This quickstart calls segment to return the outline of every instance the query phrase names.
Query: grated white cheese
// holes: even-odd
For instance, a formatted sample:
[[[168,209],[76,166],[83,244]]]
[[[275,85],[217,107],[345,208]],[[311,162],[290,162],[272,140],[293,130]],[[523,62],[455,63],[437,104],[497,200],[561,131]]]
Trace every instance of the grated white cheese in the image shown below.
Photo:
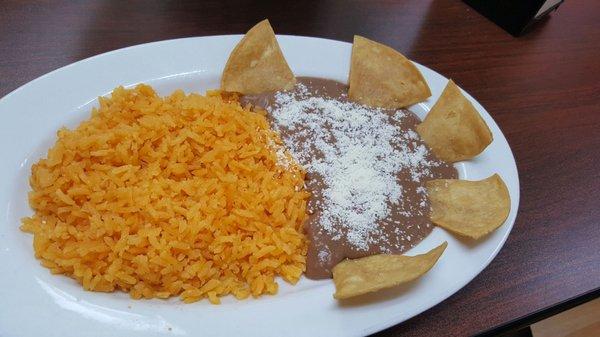
[[[275,142],[270,138],[267,139],[267,144],[271,150],[275,152],[277,159],[277,165],[284,168],[284,169],[288,169],[291,165],[291,161],[286,152],[285,148],[282,144],[278,144]]]
[[[390,215],[390,205],[398,205],[402,198],[403,190],[397,179],[398,171],[407,170],[415,182],[430,174],[427,148],[414,142],[419,137],[414,131],[402,132],[393,122],[399,123],[406,115],[402,110],[390,116],[383,110],[325,97],[314,97],[304,84],[299,83],[293,92],[276,92],[274,105],[268,108],[277,131],[289,131],[283,140],[292,155],[309,173],[322,177],[324,183],[322,211],[318,223],[335,240],[344,239],[357,250],[368,250],[370,246],[385,238],[377,224]]]

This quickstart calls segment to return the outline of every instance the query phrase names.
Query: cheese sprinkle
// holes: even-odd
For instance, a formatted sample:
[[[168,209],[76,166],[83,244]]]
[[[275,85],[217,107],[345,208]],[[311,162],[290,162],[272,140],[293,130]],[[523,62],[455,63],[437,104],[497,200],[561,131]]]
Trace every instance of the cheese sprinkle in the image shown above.
[[[423,145],[416,142],[418,135],[413,131],[403,131],[397,126],[407,115],[401,109],[391,115],[386,110],[364,106],[349,101],[311,95],[304,84],[299,83],[293,91],[276,93],[274,105],[268,108],[276,131],[287,131],[288,137],[284,137],[285,144],[292,155],[307,171],[308,175],[317,176],[323,180],[325,186],[322,192],[319,219],[320,227],[336,240],[344,239],[358,250],[365,250],[385,238],[377,223],[390,215],[390,208],[402,202],[403,190],[398,178],[398,172],[407,169],[413,181],[418,182],[431,174],[430,167],[440,163],[427,159],[430,151]],[[422,190],[423,201],[427,198]]]

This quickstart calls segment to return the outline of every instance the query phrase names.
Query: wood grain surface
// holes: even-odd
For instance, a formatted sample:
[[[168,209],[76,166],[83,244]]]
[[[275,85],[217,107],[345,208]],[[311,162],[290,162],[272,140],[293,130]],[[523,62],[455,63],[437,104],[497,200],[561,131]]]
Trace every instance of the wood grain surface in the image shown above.
[[[263,18],[269,18],[277,33],[323,37],[350,42],[355,33],[385,43],[401,51],[410,58],[452,78],[486,107],[507,137],[516,158],[521,180],[521,202],[516,224],[504,247],[494,261],[467,286],[445,301],[411,320],[382,332],[379,336],[453,336],[472,335],[600,287],[600,1],[568,0],[550,17],[521,38],[514,38],[458,0],[356,1],[75,1],[43,1],[1,0],[0,5],[0,97],[39,76],[72,62],[114,49],[157,40],[194,36],[241,33]]]

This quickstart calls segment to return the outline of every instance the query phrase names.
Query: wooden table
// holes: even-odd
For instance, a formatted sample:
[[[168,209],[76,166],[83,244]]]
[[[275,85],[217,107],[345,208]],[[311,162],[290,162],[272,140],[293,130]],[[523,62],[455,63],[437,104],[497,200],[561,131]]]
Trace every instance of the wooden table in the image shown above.
[[[516,223],[504,247],[494,261],[467,286],[441,304],[406,322],[382,332],[380,336],[405,335],[470,335],[503,325],[496,332],[531,322],[551,312],[598,295],[600,280],[600,1],[568,0],[548,19],[522,38],[514,38],[458,0],[364,1],[301,1],[285,2],[169,1],[43,1],[1,0],[0,5],[0,97],[51,70],[106,51],[146,42],[190,36],[241,33],[263,18],[269,18],[277,33],[323,37],[351,42],[353,34],[359,34],[395,47],[409,57],[453,79],[482,103],[501,127],[515,153],[521,181],[521,203]],[[504,324],[522,318],[513,324]]]

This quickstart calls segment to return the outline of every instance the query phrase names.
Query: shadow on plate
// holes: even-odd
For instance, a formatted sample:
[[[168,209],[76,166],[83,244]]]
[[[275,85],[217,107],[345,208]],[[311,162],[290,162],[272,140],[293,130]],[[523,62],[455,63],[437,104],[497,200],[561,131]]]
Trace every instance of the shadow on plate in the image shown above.
[[[461,244],[469,249],[473,249],[475,248],[482,243],[485,242],[485,236],[484,238],[480,240],[476,240],[471,238],[459,235],[451,234],[453,233],[448,232],[449,234],[454,236]]]
[[[339,305],[346,308],[363,306],[395,299],[401,296],[405,293],[409,292],[421,281],[418,279],[413,281],[394,287],[387,289],[382,290],[339,301]]]

